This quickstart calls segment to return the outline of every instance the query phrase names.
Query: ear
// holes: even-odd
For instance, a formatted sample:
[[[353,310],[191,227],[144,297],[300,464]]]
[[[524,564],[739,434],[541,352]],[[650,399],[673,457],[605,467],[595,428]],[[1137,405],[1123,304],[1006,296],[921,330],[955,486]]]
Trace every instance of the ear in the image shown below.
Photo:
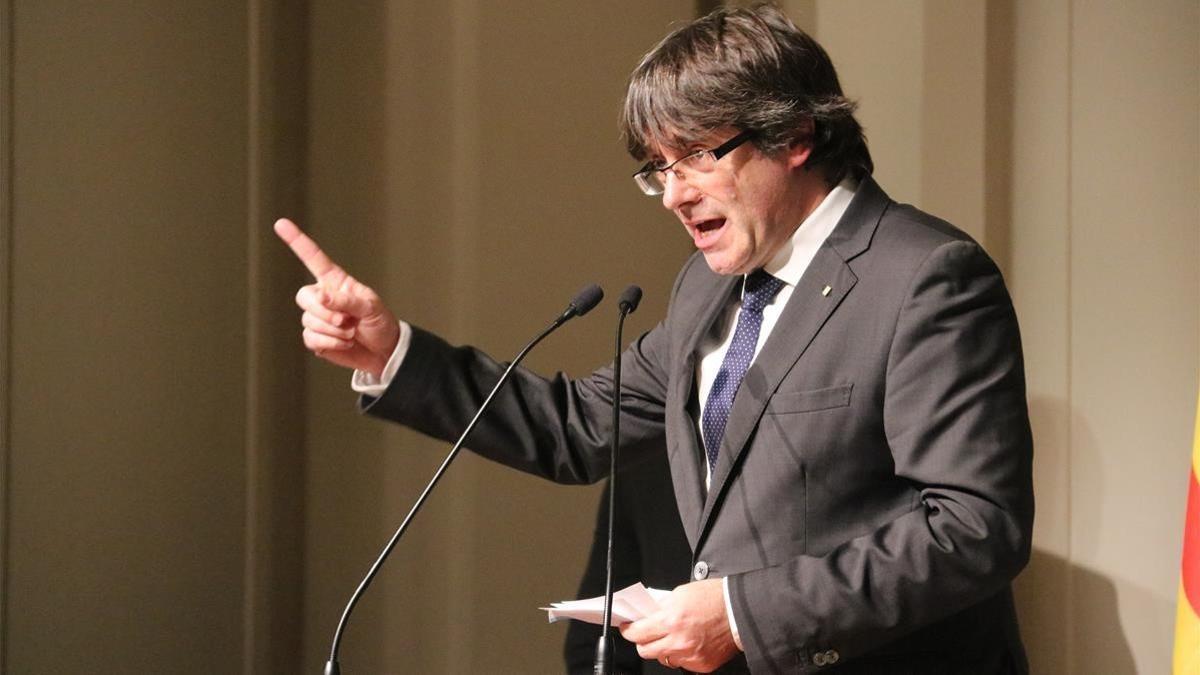
[[[812,153],[812,141],[814,134],[814,125],[812,119],[805,119],[801,124],[785,152],[785,157],[788,167],[793,169],[803,167]]]
[[[811,143],[806,139],[797,139],[792,142],[785,152],[785,157],[789,168],[794,169],[803,167],[807,161],[812,151]]]

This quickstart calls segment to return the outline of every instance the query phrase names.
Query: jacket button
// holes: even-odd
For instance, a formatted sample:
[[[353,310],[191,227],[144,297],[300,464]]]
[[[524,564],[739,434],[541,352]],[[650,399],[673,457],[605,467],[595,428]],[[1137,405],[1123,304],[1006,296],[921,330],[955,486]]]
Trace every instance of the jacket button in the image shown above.
[[[825,653],[827,665],[832,665],[838,662],[840,658],[839,653],[835,650],[829,650]]]
[[[693,578],[698,581],[707,579],[709,575],[709,565],[704,561],[700,561],[695,564],[693,572]]]
[[[826,656],[824,652],[817,652],[812,655],[812,660],[813,664],[819,667],[823,666],[828,665]]]

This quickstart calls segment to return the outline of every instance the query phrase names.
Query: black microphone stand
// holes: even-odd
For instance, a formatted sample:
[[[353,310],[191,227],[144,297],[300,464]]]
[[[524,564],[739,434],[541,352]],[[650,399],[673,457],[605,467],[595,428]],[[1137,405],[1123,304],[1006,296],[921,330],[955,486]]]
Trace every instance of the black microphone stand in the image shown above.
[[[623,324],[627,316],[637,309],[643,291],[635,284],[624,291],[618,303],[619,313],[613,371],[612,433],[608,502],[608,520],[606,576],[602,631],[597,643],[593,675],[611,675],[614,651],[611,633],[611,620],[613,596],[614,562],[614,530],[618,456],[620,432],[621,364]]]
[[[417,500],[351,597],[344,610],[335,633],[329,658],[324,667],[324,675],[341,675],[338,657],[342,636],[352,611],[436,485],[460,451],[465,440],[513,370],[538,343],[570,319],[590,311],[604,296],[599,286],[591,285],[580,291],[560,316],[525,346],[505,370]]]

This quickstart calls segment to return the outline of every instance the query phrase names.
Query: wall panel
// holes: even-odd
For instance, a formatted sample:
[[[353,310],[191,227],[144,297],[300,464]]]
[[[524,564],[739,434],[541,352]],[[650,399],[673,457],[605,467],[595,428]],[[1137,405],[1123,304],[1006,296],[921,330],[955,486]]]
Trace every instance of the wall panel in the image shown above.
[[[115,6],[19,1],[3,4],[4,55],[3,293],[4,496],[0,655],[3,672],[292,672],[298,662],[300,608],[298,533],[302,515],[297,451],[300,421],[296,352],[278,350],[282,325],[294,340],[294,312],[281,316],[300,276],[274,239],[264,215],[293,208],[304,182],[295,157],[305,144],[293,105],[303,81],[286,72],[304,52],[284,52],[303,25],[303,11],[264,0],[245,3],[126,3]]]
[[[12,672],[92,672],[136,670],[182,673],[240,669],[244,500],[245,358],[246,13],[243,5],[214,11],[207,3],[133,4],[106,7],[53,2],[14,2],[12,15],[13,53],[11,343],[11,415],[6,612],[6,668]]]
[[[1162,2],[1137,7],[1087,3],[1072,4],[1071,159],[1071,258],[1072,385],[1071,562],[1104,580],[1100,590],[1077,586],[1073,602],[1079,673],[1109,668],[1129,644],[1137,672],[1164,672],[1169,669],[1188,461],[1200,361],[1198,357],[1200,215],[1200,130],[1196,121],[1200,106],[1200,7],[1188,2]]]
[[[10,433],[11,403],[11,353],[10,344],[12,193],[12,58],[13,54],[12,5],[0,2],[0,598],[8,597],[9,538],[10,526],[9,510],[11,439]],[[8,603],[0,601],[0,671],[5,669],[9,641],[7,626]]]
[[[1010,264],[1007,276],[1020,321],[1026,361],[1027,392],[1035,440],[1034,471],[1036,505],[1034,557],[1016,583],[1022,630],[1034,672],[1067,673],[1074,646],[1068,601],[1074,576],[1070,569],[1071,492],[1070,487],[1070,300],[1070,98],[1069,8],[1066,3],[1018,2],[1014,14],[1011,195]]]

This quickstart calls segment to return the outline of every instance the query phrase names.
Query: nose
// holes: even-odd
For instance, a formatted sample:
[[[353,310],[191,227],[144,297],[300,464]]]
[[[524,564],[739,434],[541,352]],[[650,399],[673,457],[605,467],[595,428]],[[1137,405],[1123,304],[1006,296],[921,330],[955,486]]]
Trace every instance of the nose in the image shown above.
[[[683,205],[697,200],[699,192],[686,181],[682,179],[673,171],[667,171],[664,180],[664,191],[662,195],[663,206],[668,210],[673,211]]]

